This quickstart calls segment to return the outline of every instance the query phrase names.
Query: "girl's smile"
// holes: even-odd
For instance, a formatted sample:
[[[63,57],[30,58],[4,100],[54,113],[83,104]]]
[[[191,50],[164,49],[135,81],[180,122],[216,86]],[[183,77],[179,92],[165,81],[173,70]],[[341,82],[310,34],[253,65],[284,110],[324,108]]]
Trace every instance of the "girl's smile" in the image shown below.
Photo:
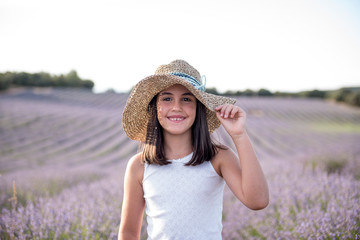
[[[174,115],[175,116],[170,116],[167,118],[171,121],[176,122],[180,122],[184,120],[185,118],[186,120],[186,118],[182,116]]]
[[[196,99],[193,95],[188,89],[181,85],[176,84],[160,92],[157,99],[157,111],[159,122],[163,128],[165,133],[175,134],[175,135],[187,133],[191,133],[191,128],[195,120],[196,114]]]

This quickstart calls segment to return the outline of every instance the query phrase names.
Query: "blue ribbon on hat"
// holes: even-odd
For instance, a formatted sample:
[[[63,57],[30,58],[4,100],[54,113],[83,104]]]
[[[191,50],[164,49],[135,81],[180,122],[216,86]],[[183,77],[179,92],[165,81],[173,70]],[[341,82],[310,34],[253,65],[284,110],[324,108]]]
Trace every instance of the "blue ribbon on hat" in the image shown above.
[[[182,78],[191,84],[197,89],[204,92],[205,91],[206,79],[205,75],[202,75],[201,80],[202,84],[199,83],[195,78],[190,75],[184,73],[178,72],[172,72],[171,75],[177,76]]]

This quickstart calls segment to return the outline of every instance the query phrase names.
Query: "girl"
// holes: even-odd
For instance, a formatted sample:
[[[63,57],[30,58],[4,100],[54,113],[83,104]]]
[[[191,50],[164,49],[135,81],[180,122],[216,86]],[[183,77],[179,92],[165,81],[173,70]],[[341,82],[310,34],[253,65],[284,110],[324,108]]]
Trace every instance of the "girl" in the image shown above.
[[[160,66],[154,74],[142,80],[135,86],[130,94],[123,113],[123,129],[129,138],[143,142],[143,150],[129,160],[125,174],[123,199],[119,238],[123,240],[139,239],[143,217],[144,209],[147,217],[147,229],[148,239],[207,239],[221,239],[222,223],[222,207],[223,191],[225,182],[237,198],[250,209],[256,210],[265,208],[268,204],[269,198],[267,183],[252,146],[245,127],[246,114],[242,109],[234,105],[235,99],[210,94],[205,92],[205,84],[198,71],[186,62],[182,60],[175,60],[169,64]],[[227,147],[213,142],[209,134],[222,124],[236,146],[237,154]]]

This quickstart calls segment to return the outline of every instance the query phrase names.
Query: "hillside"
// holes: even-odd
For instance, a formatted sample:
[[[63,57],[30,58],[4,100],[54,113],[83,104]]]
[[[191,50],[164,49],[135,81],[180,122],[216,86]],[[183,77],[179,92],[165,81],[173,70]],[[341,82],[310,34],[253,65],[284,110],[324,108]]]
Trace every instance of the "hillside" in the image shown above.
[[[0,204],[2,213],[0,217],[0,239],[10,239],[13,231],[39,240],[42,236],[70,239],[84,237],[95,239],[99,237],[115,239],[120,218],[123,174],[127,161],[138,149],[138,143],[128,140],[121,127],[122,111],[128,95],[112,93],[95,94],[85,90],[34,88],[0,93]],[[360,117],[360,109],[316,99],[264,97],[237,97],[237,104],[247,112],[247,128],[269,183],[271,202],[267,209],[259,212],[248,211],[226,188],[224,199],[223,239],[255,238],[307,238],[311,237],[330,238],[337,236],[341,239],[354,236],[360,229]],[[223,128],[219,128],[213,135],[216,139],[233,147]],[[17,211],[8,200],[13,195],[13,180],[17,186]],[[15,220],[16,226],[11,225]]]

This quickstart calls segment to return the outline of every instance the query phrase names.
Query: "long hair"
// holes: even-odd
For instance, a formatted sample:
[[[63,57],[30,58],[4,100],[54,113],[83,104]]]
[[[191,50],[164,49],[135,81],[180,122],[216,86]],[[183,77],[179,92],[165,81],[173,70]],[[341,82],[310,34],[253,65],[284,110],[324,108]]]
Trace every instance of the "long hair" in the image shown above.
[[[226,149],[226,146],[214,143],[210,135],[206,115],[206,107],[201,102],[197,100],[196,109],[196,117],[192,127],[192,139],[193,155],[189,162],[184,165],[189,166],[195,166],[201,164],[205,161],[209,161],[216,155],[218,148],[222,149]],[[157,115],[157,108],[156,104],[157,94],[150,102],[148,106],[149,121],[147,127],[146,139],[143,145],[142,159],[149,164],[166,165],[172,163],[165,158],[163,130],[159,122]]]

